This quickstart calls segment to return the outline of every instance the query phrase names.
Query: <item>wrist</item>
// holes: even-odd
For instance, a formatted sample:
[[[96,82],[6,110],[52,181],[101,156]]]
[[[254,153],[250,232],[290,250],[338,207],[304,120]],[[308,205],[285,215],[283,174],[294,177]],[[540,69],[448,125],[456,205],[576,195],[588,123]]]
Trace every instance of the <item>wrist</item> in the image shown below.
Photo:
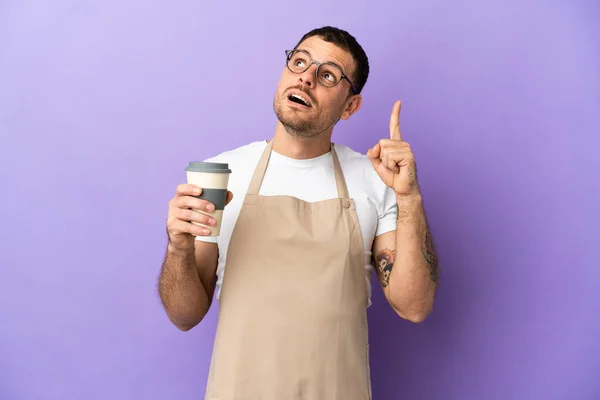
[[[187,257],[194,254],[194,242],[191,243],[191,245],[186,244],[184,245],[176,245],[171,241],[169,241],[167,247],[167,253],[171,255],[182,257]]]
[[[422,197],[419,191],[417,190],[407,194],[401,194],[395,193],[396,199],[398,206],[404,206],[416,204],[420,204],[422,201]]]

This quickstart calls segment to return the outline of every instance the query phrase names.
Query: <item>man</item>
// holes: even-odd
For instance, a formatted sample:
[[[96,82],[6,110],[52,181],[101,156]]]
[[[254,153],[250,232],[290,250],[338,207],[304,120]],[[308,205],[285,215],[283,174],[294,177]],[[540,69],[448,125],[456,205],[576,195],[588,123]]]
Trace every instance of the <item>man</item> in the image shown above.
[[[415,161],[409,144],[403,141],[399,124],[400,102],[395,103],[391,114],[389,139],[381,139],[365,156],[330,141],[334,126],[340,119],[347,120],[362,107],[361,92],[369,73],[368,56],[349,33],[329,26],[307,33],[293,50],[288,52],[274,99],[274,110],[278,120],[272,140],[256,142],[222,154],[207,161],[228,163],[232,171],[219,238],[208,237],[205,229],[189,221],[212,226],[215,219],[190,209],[213,211],[214,206],[198,197],[203,189],[182,183],[170,203],[167,226],[169,242],[159,282],[160,295],[170,321],[184,331],[196,326],[208,312],[214,292],[221,306],[205,399],[255,399],[362,400],[371,398],[366,310],[371,300],[370,272],[373,264],[389,304],[402,318],[420,323],[431,311],[438,280],[437,261],[417,181]]]

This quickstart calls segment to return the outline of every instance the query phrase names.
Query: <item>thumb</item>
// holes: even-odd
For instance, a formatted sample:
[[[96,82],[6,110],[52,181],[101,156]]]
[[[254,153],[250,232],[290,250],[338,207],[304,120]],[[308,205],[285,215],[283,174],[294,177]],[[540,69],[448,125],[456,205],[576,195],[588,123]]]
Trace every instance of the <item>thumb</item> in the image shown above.
[[[226,200],[225,205],[229,204],[233,198],[233,193],[231,191],[227,191]]]
[[[367,155],[371,162],[374,167],[377,167],[381,162],[380,156],[381,148],[378,142],[375,146],[367,151]]]

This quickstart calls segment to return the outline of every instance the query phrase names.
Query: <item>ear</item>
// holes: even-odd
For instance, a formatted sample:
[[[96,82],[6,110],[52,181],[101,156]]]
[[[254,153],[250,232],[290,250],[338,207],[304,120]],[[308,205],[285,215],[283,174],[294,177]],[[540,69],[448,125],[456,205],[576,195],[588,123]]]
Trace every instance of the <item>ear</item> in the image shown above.
[[[362,97],[359,93],[358,95],[355,95],[351,96],[349,100],[347,100],[344,110],[341,116],[340,117],[343,121],[348,119],[355,113],[359,110],[362,104]]]

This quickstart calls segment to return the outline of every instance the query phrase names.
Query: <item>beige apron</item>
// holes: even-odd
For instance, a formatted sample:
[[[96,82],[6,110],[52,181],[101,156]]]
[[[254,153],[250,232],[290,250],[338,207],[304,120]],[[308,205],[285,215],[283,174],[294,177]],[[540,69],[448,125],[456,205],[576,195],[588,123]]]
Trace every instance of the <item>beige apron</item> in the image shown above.
[[[258,194],[270,157],[272,146],[270,141],[256,168],[230,240],[220,299],[219,317],[205,400],[369,400],[371,396],[368,350],[367,307],[367,292],[365,279],[363,242],[354,203],[350,198],[337,155],[332,144],[332,153],[338,198],[315,202],[306,202],[290,196],[262,196]]]

